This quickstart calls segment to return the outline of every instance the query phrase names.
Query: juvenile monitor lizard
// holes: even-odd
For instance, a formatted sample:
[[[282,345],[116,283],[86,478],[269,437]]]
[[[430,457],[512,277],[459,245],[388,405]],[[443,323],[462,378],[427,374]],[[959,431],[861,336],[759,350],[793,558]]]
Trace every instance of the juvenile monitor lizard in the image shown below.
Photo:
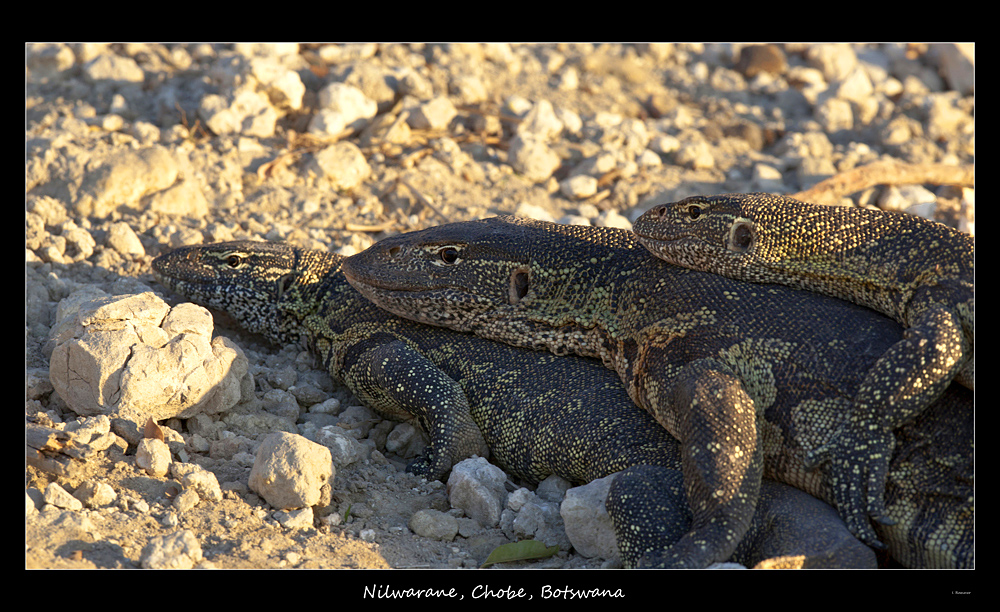
[[[432,437],[427,459],[409,465],[408,470],[441,480],[454,463],[473,454],[488,456],[514,476],[536,483],[554,473],[577,485],[624,470],[615,480],[609,501],[624,565],[655,564],[659,552],[686,533],[690,520],[680,488],[680,445],[647,414],[632,403],[616,376],[594,360],[551,355],[517,348],[397,318],[376,307],[349,286],[340,270],[340,256],[273,243],[236,242],[183,247],[154,259],[153,270],[158,282],[191,300],[228,313],[245,328],[278,344],[306,342],[335,379],[344,382],[363,403],[390,419],[420,421]],[[873,567],[874,554],[852,537],[831,506],[776,481],[763,483],[762,502],[753,523],[747,545],[734,552],[734,560],[750,565],[772,556],[803,556],[807,566]]]
[[[884,416],[888,427],[895,427],[923,409],[954,379],[974,391],[974,237],[954,229],[913,215],[849,207],[814,205],[778,195],[752,193],[694,197],[654,207],[638,218],[632,230],[652,253],[670,263],[751,282],[777,283],[843,298],[890,316],[908,328],[903,338],[877,362],[856,397],[854,410],[870,421],[876,413]]]
[[[524,347],[599,357],[617,372],[632,397],[682,442],[685,487],[694,518],[693,530],[662,557],[667,565],[701,566],[727,557],[742,537],[754,509],[762,474],[803,489],[834,504],[854,533],[871,545],[880,545],[868,515],[883,519],[876,527],[881,534],[906,532],[913,523],[898,527],[901,517],[883,503],[884,481],[895,439],[878,425],[844,432],[844,416],[865,374],[888,347],[902,338],[900,325],[869,310],[836,299],[777,286],[756,285],[675,267],[650,256],[630,231],[561,225],[513,217],[496,217],[389,237],[345,261],[344,274],[362,293],[394,314]],[[835,437],[850,444],[814,471],[807,468],[806,455]],[[972,449],[970,441],[956,448],[970,478]],[[951,533],[956,540],[971,539],[970,522]],[[972,419],[972,407],[959,419]]]

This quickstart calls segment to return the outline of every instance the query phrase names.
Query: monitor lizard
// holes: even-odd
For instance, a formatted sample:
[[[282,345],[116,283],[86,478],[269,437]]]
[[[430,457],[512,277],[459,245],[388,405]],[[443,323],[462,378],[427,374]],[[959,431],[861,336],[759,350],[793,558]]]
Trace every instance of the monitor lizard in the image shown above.
[[[904,336],[873,368],[855,401],[857,411],[881,412],[893,428],[923,409],[954,379],[974,391],[974,239],[971,235],[913,215],[850,207],[811,204],[780,195],[751,193],[693,197],[654,207],[637,219],[632,230],[653,254],[673,264],[751,282],[776,283],[840,297],[890,316],[908,328]],[[892,399],[888,408],[884,399],[889,389]]]
[[[875,532],[900,534],[916,526],[882,498],[895,437],[876,422],[845,432],[844,415],[865,374],[886,349],[903,337],[900,325],[869,310],[833,298],[779,286],[756,285],[671,266],[649,255],[631,232],[619,229],[570,226],[505,216],[490,219],[450,224],[391,237],[346,260],[342,269],[350,282],[369,298],[394,314],[523,347],[598,357],[618,373],[630,396],[682,442],[685,487],[694,518],[694,529],[661,558],[665,565],[698,566],[727,557],[743,536],[755,504],[762,475],[796,486],[832,503],[856,535],[874,547],[881,545]],[[808,453],[836,438],[849,443],[814,470],[806,463]],[[971,437],[954,450],[971,479]],[[971,540],[971,519],[950,533],[957,540]],[[972,419],[972,406],[957,419]],[[868,515],[880,520],[873,528]]]
[[[595,360],[529,351],[394,317],[363,298],[340,273],[341,256],[274,243],[234,242],[178,248],[153,260],[154,275],[161,284],[188,299],[230,314],[241,326],[278,344],[306,342],[334,378],[346,384],[362,402],[389,419],[420,421],[432,437],[427,457],[409,464],[408,471],[442,480],[453,463],[473,454],[488,456],[512,475],[536,483],[554,473],[577,485],[621,471],[608,502],[625,566],[655,564],[658,553],[686,533],[690,519],[678,484],[680,480],[680,446],[651,416],[634,405],[617,377]],[[747,543],[732,558],[749,566],[771,556],[803,558],[796,562],[808,567],[874,567],[874,553],[852,537],[832,507],[786,485],[766,480],[761,493],[764,500],[754,518]],[[668,483],[647,491],[648,482]]]

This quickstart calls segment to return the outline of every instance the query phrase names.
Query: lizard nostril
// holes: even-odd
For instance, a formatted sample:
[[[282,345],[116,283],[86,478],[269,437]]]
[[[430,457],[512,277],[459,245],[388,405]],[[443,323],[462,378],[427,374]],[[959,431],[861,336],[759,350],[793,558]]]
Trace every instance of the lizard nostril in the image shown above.
[[[390,257],[396,257],[400,253],[401,249],[400,247],[397,246],[389,248],[388,253]]]

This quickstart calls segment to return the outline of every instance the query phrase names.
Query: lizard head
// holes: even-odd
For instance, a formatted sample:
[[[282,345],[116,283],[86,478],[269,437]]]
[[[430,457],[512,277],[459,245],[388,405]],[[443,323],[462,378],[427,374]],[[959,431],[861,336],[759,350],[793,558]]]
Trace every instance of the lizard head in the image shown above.
[[[694,196],[676,202],[657,205],[636,219],[633,229],[640,242],[656,256],[676,265],[704,269],[707,261],[715,261],[722,265],[730,265],[753,256],[758,246],[758,220],[754,203],[761,199],[774,197],[766,194],[740,194],[733,196]]]
[[[509,227],[482,220],[449,224],[386,238],[364,251],[345,260],[343,271],[349,282],[365,296],[386,310],[424,323],[467,330],[465,326],[481,313],[507,304],[512,290],[516,299],[524,298],[529,274],[525,265],[524,254],[511,247],[512,238]],[[516,278],[523,280],[498,282],[499,278]]]
[[[155,258],[152,263],[153,274],[159,283],[176,293],[205,306],[226,312],[244,328],[263,335],[276,342],[298,340],[297,322],[316,308],[318,300],[311,296],[339,265],[340,256],[316,251],[309,251],[278,243],[236,241],[212,244],[184,246]]]
[[[565,331],[582,325],[595,292],[601,292],[600,274],[614,267],[606,266],[589,243],[604,241],[636,250],[643,250],[628,232],[611,229],[562,225],[508,216],[454,223],[386,238],[344,262],[343,271],[349,282],[369,299],[388,311],[409,319],[531,347],[510,336],[537,337],[540,329],[561,328]]]

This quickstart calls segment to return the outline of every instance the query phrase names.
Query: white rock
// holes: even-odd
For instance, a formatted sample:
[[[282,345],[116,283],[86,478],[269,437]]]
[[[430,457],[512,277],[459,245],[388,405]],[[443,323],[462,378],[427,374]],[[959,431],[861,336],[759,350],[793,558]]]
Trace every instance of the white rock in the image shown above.
[[[458,522],[456,518],[444,512],[432,509],[420,509],[411,516],[408,526],[415,534],[425,537],[443,541],[453,541],[458,532]]]
[[[201,500],[201,499],[197,492],[191,489],[188,489],[183,491],[174,498],[172,506],[177,512],[182,514],[195,507]]]
[[[235,134],[265,138],[273,136],[278,117],[278,113],[271,105],[267,96],[248,87],[234,91],[229,97],[213,94],[203,96],[198,111],[199,115],[211,131],[218,135]]]
[[[853,102],[860,103],[869,98],[875,91],[867,72],[862,67],[858,66],[845,78],[836,85],[835,93],[837,98]]]
[[[166,444],[161,440],[153,438],[143,438],[139,443],[137,448],[135,461],[137,466],[143,469],[152,476],[157,477],[162,477],[166,475],[172,462],[170,451]]]
[[[846,44],[817,44],[808,46],[805,52],[805,57],[810,66],[821,71],[826,81],[831,83],[845,79],[858,66],[857,57],[852,47]]]
[[[203,554],[199,543],[192,530],[183,530],[168,535],[155,537],[143,548],[140,558],[142,567],[146,569],[190,569],[202,562]]]
[[[545,221],[554,222],[555,220],[551,215],[548,210],[542,207],[534,205],[524,202],[520,202],[517,206],[514,213],[517,216],[525,217]]]
[[[30,72],[30,81],[42,83],[61,80],[68,76],[68,70],[75,65],[75,57],[71,47],[61,43],[34,43],[26,45],[26,65]]]
[[[599,557],[610,560],[615,560],[619,558],[617,543],[613,525],[605,503],[608,491],[617,473],[581,486],[569,489],[560,507],[560,513],[563,519],[567,536],[577,552],[586,557]]]
[[[160,421],[171,418],[188,418],[200,413],[212,414],[227,411],[242,398],[241,381],[247,374],[246,356],[232,342],[222,337],[212,338],[212,319],[207,309],[191,304],[181,304],[173,309],[152,293],[96,297],[92,290],[78,297],[71,295],[68,303],[56,312],[61,318],[53,329],[50,377],[53,387],[71,410],[85,416],[105,414],[111,417],[116,432],[135,445],[141,438],[139,432],[149,418]]]
[[[780,191],[783,186],[783,177],[781,172],[773,166],[761,163],[754,164],[752,175],[752,182],[760,191],[771,192]]]
[[[290,529],[301,529],[308,528],[313,526],[314,513],[312,507],[306,507],[302,508],[289,510],[278,510],[273,514],[273,518],[284,527]]]
[[[535,138],[527,137],[520,134],[511,139],[508,153],[511,166],[527,180],[537,183],[546,181],[562,163],[559,156],[543,142]]]
[[[616,211],[612,210],[608,210],[601,213],[594,221],[594,225],[602,227],[611,227],[629,230],[631,230],[632,226],[631,222],[625,217]]]
[[[323,487],[330,484],[335,473],[329,449],[298,435],[284,432],[278,432],[266,436],[258,449],[255,461],[249,477],[249,488],[264,498],[270,505],[278,509],[295,509],[315,505],[321,501]]]
[[[271,103],[283,109],[298,110],[302,105],[302,100],[305,93],[305,86],[297,72],[290,70],[276,61],[270,59],[254,58],[250,63],[252,72],[267,93]]]
[[[113,53],[103,53],[83,65],[82,71],[85,78],[92,83],[98,83],[108,81],[116,81],[130,83],[143,83],[145,76],[144,70],[131,58],[117,55]]]
[[[145,251],[141,242],[129,224],[124,222],[116,222],[111,225],[108,231],[107,240],[107,245],[122,255],[135,258],[141,257],[145,255]]]
[[[317,152],[308,167],[312,171],[329,182],[332,189],[339,190],[349,190],[360,184],[370,176],[372,171],[359,148],[352,142],[345,141],[336,143]]]
[[[217,502],[222,500],[223,496],[221,488],[215,474],[207,470],[202,469],[187,474],[182,480],[182,484],[185,488],[189,488],[197,492],[200,498],[210,501]]]
[[[674,136],[661,134],[652,137],[649,144],[650,149],[661,154],[669,154],[675,152],[680,148],[681,144],[680,140]]]
[[[447,487],[448,496],[452,507],[462,509],[469,517],[474,519],[484,526],[489,527],[498,525],[507,494],[504,484],[506,476],[502,470],[479,456],[462,461],[454,466],[448,480]]]
[[[177,181],[180,170],[170,153],[164,147],[154,146],[148,148],[114,154],[106,159],[94,170],[86,174],[78,196],[72,207],[83,216],[105,217],[121,205],[139,206],[139,201],[144,197],[168,188]]]
[[[846,100],[838,98],[829,98],[816,107],[815,114],[816,118],[827,132],[833,132],[841,130],[851,130],[854,126],[854,120],[853,113],[850,102]]]
[[[447,97],[438,97],[409,109],[407,121],[410,126],[415,129],[446,129],[458,112]]]
[[[318,95],[318,104],[320,109],[339,116],[345,126],[358,131],[362,130],[377,113],[378,109],[377,103],[364,94],[361,90],[354,86],[339,82],[335,82],[323,88]],[[309,131],[314,131],[312,124]]]
[[[48,484],[44,493],[44,499],[45,503],[50,504],[56,507],[68,510],[82,510],[83,506],[81,501],[68,493],[65,489],[55,482]]]
[[[96,508],[109,505],[115,502],[117,498],[117,494],[109,484],[102,482],[86,481],[77,488],[73,495],[89,508]]]
[[[581,174],[563,180],[559,184],[561,193],[568,198],[573,199],[583,199],[588,198],[597,193],[598,181],[595,177]]]
[[[531,109],[523,118],[517,129],[517,133],[543,140],[553,140],[563,131],[563,124],[557,117],[551,103],[547,100],[543,99],[535,103]]]
[[[662,160],[658,154],[651,150],[647,149],[642,151],[636,159],[637,165],[642,168],[657,168],[663,165]]]
[[[685,143],[683,143],[675,155],[675,163],[694,169],[706,169],[715,167],[715,160],[710,146],[705,142],[701,140],[692,140]]]

